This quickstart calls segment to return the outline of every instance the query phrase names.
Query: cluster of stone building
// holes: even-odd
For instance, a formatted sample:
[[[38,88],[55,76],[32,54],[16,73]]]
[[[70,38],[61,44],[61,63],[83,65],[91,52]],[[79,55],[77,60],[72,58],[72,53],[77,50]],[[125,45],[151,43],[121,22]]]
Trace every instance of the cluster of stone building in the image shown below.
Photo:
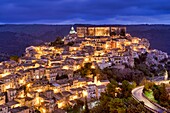
[[[95,99],[99,99],[101,92],[105,92],[106,85],[110,82],[107,80],[100,80],[99,81],[97,77],[93,77],[96,79],[88,78],[75,77],[74,74],[75,71],[80,69],[86,63],[92,63],[91,68],[96,68],[97,66],[101,69],[108,67],[112,67],[120,69],[124,69],[126,65],[132,67],[134,66],[134,58],[138,58],[141,53],[149,52],[150,53],[154,52],[148,49],[150,45],[148,40],[135,37],[131,37],[130,34],[126,33],[126,27],[114,27],[92,26],[87,27],[83,26],[84,27],[77,27],[77,33],[72,26],[70,33],[63,40],[65,46],[61,47],[52,47],[48,45],[38,46],[31,46],[26,48],[25,56],[19,58],[19,62],[11,61],[5,61],[0,63],[0,113],[26,113],[33,112],[36,108],[43,113],[51,113],[56,111],[57,109],[65,107],[68,104],[74,106],[76,103],[76,99],[84,100],[86,96],[88,100]],[[158,60],[167,56],[161,53]],[[72,43],[72,46],[69,46],[69,43]]]

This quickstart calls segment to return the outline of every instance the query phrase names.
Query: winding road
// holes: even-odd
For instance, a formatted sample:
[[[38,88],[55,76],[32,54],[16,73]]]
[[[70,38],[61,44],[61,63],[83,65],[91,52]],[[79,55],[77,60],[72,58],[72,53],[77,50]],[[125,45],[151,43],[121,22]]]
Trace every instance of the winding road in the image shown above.
[[[138,87],[132,90],[132,95],[134,99],[139,101],[143,101],[146,108],[153,112],[158,113],[163,113],[164,110],[156,106],[144,97],[142,94],[144,86],[139,86],[141,87]]]

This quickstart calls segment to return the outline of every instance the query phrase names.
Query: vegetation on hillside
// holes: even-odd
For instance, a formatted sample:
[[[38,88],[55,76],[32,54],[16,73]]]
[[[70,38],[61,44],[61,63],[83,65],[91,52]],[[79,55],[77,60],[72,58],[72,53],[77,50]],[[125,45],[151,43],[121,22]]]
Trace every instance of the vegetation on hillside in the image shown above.
[[[132,98],[131,95],[131,90],[136,87],[136,83],[135,82],[131,83],[127,82],[129,81],[124,80],[122,83],[122,85],[117,85],[119,84],[115,81],[113,81],[109,84],[108,85],[105,93],[102,93],[101,96],[100,101],[97,106],[92,109],[91,108],[91,113],[135,113],[150,113],[144,106],[143,102],[139,102],[139,103]]]
[[[9,56],[13,55],[17,55],[20,56],[25,50],[25,48],[31,45],[38,45],[43,42],[50,42],[54,40],[55,40],[56,36],[67,36],[67,35],[69,32],[72,25],[1,25],[0,34],[0,39],[1,45],[0,52],[4,53],[4,52],[9,54]],[[168,52],[170,53],[170,46],[168,46],[170,42],[169,38],[170,26],[168,25],[126,25],[127,29],[127,32],[136,37],[144,37],[153,42],[151,44],[152,48],[157,48],[163,51]],[[77,25],[73,26],[76,27],[76,26]]]
[[[12,60],[18,62],[19,62],[19,57],[15,55],[14,56],[10,56],[10,60]]]
[[[143,74],[144,73],[136,69],[130,68],[126,68],[122,70],[123,69],[108,68],[104,68],[106,69],[102,70],[102,73],[105,75],[107,75],[107,77],[111,82],[111,80],[115,80],[119,82],[122,82],[124,80],[130,81],[130,82],[134,81],[138,84],[142,83],[141,82],[145,77],[145,75]]]
[[[73,46],[74,44],[74,42],[68,42],[67,46],[68,45],[69,46]]]
[[[64,44],[64,42],[63,42],[61,37],[57,37],[56,40],[50,43],[50,46],[63,46]]]
[[[162,106],[168,108],[166,109],[170,109],[170,101],[168,93],[166,90],[166,86],[165,84],[157,85],[151,82],[147,82],[145,85],[144,89],[145,95],[146,96],[153,101],[156,102]],[[148,94],[149,92],[149,96]]]
[[[92,67],[92,63],[86,63],[82,66],[80,66],[82,67],[78,70],[74,72],[75,77],[76,75],[80,76],[79,75],[82,77],[89,77],[93,76],[92,77],[96,76],[99,78],[97,79],[103,80],[101,79],[106,79],[107,78],[106,75],[104,75],[101,69],[97,66],[94,68],[90,68]]]
[[[147,53],[148,55],[147,51],[146,53],[139,55],[139,58],[135,58],[134,60],[135,66],[136,69],[142,72],[143,72],[144,75],[147,76],[151,77],[155,75],[151,72],[149,65],[148,67],[145,62],[147,57]]]

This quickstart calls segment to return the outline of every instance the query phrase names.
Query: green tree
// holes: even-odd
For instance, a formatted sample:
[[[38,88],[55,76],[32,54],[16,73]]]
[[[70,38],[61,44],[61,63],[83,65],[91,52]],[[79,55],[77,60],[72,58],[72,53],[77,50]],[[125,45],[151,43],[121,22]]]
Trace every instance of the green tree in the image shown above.
[[[132,94],[130,92],[132,91],[129,91],[130,87],[129,89],[130,86],[128,81],[124,80],[122,83],[122,91],[123,97],[127,98],[128,96],[129,98],[129,93]]]
[[[125,111],[125,106],[122,99],[116,98],[115,99],[111,99],[111,101],[109,103],[110,112],[116,112],[117,111],[119,113],[124,113]]]
[[[57,37],[55,41],[50,43],[50,46],[60,46],[64,45],[64,42],[62,41],[62,37]]]
[[[107,85],[107,87],[106,91],[107,95],[113,98],[115,97],[115,90],[116,86],[110,83],[110,84]]]
[[[165,84],[161,84],[160,89],[160,94],[161,92],[160,97],[160,101],[162,102],[166,102],[168,99],[168,94],[166,90]]]
[[[19,62],[19,57],[15,55],[14,56],[10,56],[10,60],[12,60],[18,62]]]
[[[91,77],[88,75],[91,75],[93,71],[93,69],[91,69],[91,67],[92,63],[85,63],[84,66],[83,66],[78,70],[74,72],[75,74],[78,73],[83,77]]]
[[[152,88],[155,84],[152,82],[146,82],[144,86],[144,90],[147,90],[148,91],[152,89]]]
[[[84,67],[87,69],[91,69],[92,63],[85,63]]]
[[[155,85],[152,87],[153,94],[155,99],[158,100],[159,100],[160,92],[159,88],[160,90],[159,86]]]
[[[123,81],[122,85],[119,86],[116,81],[112,80],[110,84],[107,85],[106,92],[101,94],[100,103],[99,101],[98,105],[91,110],[91,113],[150,113],[149,111],[144,108],[144,104],[140,103],[139,103],[132,98],[131,95],[131,90],[135,87],[136,87],[136,82],[130,83],[127,81]],[[121,96],[117,96],[119,97],[115,98],[116,87],[121,87],[120,93],[124,95]],[[128,94],[123,94],[123,92],[127,93]]]
[[[75,45],[74,44],[74,42],[70,42],[66,45],[71,46]]]

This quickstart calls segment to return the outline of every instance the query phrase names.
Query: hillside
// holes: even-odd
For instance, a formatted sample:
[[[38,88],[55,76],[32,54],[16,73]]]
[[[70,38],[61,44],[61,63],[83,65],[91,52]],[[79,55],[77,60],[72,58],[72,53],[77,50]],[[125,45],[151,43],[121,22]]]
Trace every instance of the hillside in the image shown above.
[[[62,36],[62,37],[67,35],[70,29],[71,25],[0,25],[0,58],[2,53],[9,54],[6,56],[15,55],[22,55],[23,51],[24,53],[25,48],[31,45],[38,45],[43,43],[46,42],[54,41],[57,36]],[[149,39],[152,48],[156,48],[169,53],[170,55],[170,38],[169,40],[170,32],[170,25],[126,25],[127,29],[127,32],[131,34],[132,36],[141,37],[141,38],[144,37],[148,39]]]
[[[169,55],[170,53],[170,25],[139,25],[135,26],[127,26],[127,32],[128,32],[133,36],[140,37],[140,38],[144,37],[142,38],[146,38],[150,41],[151,45],[151,48],[159,49],[168,53]]]
[[[38,45],[44,43],[42,42],[47,42],[54,41],[57,36],[63,36],[67,35],[69,31],[71,26],[69,25],[62,25],[64,26],[56,25],[57,26],[51,25],[0,25],[0,53],[7,53],[10,55],[20,55],[24,52],[25,48],[31,45]]]

